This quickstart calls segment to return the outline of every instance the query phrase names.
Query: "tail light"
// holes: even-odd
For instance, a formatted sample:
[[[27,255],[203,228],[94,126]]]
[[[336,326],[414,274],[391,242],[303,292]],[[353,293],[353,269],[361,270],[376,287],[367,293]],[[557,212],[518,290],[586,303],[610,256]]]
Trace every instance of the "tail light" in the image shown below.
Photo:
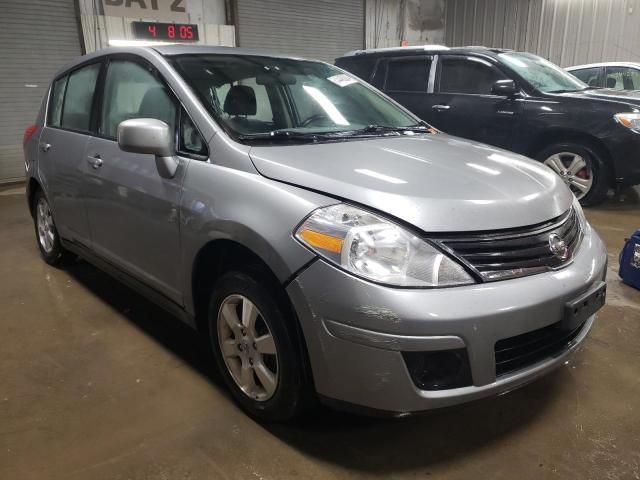
[[[36,125],[29,125],[25,130],[23,136],[23,148],[27,143],[30,139],[36,132],[38,130],[38,126]]]

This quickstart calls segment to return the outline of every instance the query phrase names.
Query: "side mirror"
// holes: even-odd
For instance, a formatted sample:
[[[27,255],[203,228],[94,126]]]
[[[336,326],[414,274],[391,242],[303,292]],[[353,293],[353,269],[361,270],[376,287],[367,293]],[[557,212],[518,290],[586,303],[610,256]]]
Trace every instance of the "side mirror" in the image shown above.
[[[494,95],[512,97],[516,95],[518,91],[515,81],[510,79],[503,80],[497,80],[492,87],[491,93]]]
[[[175,149],[171,131],[168,125],[164,122],[156,119],[146,118],[139,118],[122,121],[118,126],[117,131],[117,136],[118,144],[121,150],[126,152],[155,155],[156,159],[156,165],[161,176],[167,178],[173,178],[176,172],[179,163],[175,155]]]

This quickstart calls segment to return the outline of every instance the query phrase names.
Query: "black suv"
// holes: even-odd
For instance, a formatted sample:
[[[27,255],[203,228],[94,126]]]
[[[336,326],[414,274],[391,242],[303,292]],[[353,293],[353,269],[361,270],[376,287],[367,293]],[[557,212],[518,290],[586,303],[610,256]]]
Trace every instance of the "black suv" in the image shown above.
[[[610,187],[623,187],[640,183],[640,97],[632,93],[591,87],[547,60],[528,53],[478,47],[452,48],[435,46],[355,51],[337,59],[336,65],[366,80],[429,123],[447,133],[504,148],[542,161],[561,176],[584,205],[594,205],[604,200]]]

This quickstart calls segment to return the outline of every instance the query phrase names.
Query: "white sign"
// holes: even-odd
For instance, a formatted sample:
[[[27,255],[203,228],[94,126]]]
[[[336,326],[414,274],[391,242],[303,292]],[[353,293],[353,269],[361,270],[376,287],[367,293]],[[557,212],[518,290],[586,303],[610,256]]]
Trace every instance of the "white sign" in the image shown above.
[[[187,0],[103,0],[104,15],[109,16],[160,20],[176,22],[188,22],[189,20],[186,8]]]

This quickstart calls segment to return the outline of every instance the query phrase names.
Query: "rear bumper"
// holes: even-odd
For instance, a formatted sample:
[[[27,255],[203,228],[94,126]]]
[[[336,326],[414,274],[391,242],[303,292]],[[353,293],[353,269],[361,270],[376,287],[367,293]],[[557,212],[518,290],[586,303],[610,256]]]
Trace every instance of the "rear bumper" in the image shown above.
[[[554,324],[562,319],[565,304],[603,280],[606,269],[606,251],[598,235],[589,228],[573,263],[562,270],[513,280],[446,289],[412,290],[383,287],[357,279],[321,261],[315,262],[289,285],[288,292],[299,317],[307,344],[317,392],[323,397],[372,409],[398,413],[418,411],[448,406],[515,389],[562,365],[584,342],[594,322],[595,316],[588,318],[576,336],[561,350],[519,370],[496,377],[494,346],[498,340],[519,335]],[[425,352],[466,348],[471,372],[471,385],[443,390],[422,390],[417,388],[409,373],[402,352]]]

